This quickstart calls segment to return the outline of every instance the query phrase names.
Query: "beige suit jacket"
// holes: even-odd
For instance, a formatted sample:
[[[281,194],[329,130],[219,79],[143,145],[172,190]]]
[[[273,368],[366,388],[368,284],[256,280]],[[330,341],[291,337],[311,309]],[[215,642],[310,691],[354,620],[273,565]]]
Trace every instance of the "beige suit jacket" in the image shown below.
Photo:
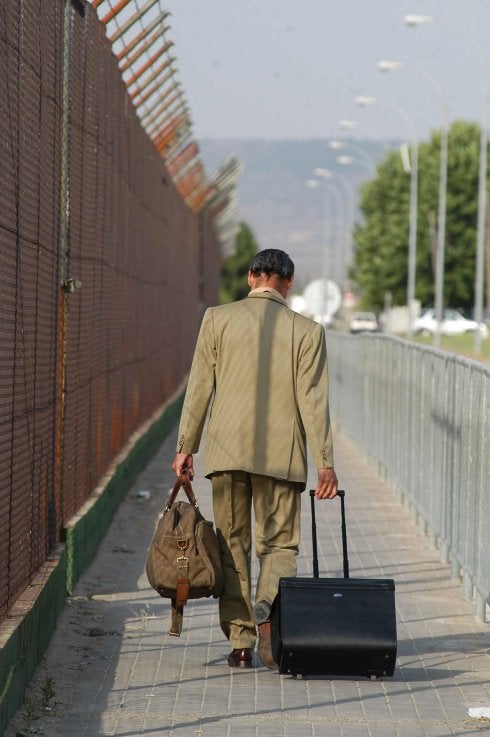
[[[322,326],[289,309],[280,296],[271,292],[253,292],[241,301],[208,309],[204,316],[196,346],[180,422],[177,448],[179,452],[195,454],[198,450],[209,405],[212,401],[206,441],[205,475],[220,471],[239,470],[304,483],[307,476],[306,437],[317,468],[333,466],[333,453],[328,401],[328,377],[325,334]]]

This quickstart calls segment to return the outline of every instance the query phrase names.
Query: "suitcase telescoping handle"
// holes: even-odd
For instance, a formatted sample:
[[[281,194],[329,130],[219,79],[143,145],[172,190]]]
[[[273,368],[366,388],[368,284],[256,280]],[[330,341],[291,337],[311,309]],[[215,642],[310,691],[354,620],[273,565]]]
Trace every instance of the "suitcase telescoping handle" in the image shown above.
[[[337,494],[340,499],[341,505],[341,527],[342,539],[343,561],[343,572],[344,578],[349,579],[349,566],[347,548],[346,521],[345,516],[345,490],[338,490]],[[316,519],[315,512],[315,491],[313,488],[310,492],[311,507],[312,527],[313,566],[313,574],[314,578],[319,578],[319,573],[317,547]]]

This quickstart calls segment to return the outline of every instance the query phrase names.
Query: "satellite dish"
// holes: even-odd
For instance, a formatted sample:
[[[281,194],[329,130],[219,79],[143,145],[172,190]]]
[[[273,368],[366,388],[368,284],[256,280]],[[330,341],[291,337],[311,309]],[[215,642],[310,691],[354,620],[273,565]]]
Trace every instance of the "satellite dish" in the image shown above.
[[[303,297],[310,313],[317,316],[322,320],[332,317],[337,311],[341,305],[342,300],[341,291],[337,284],[330,280],[323,278],[311,281],[306,287],[303,293]]]

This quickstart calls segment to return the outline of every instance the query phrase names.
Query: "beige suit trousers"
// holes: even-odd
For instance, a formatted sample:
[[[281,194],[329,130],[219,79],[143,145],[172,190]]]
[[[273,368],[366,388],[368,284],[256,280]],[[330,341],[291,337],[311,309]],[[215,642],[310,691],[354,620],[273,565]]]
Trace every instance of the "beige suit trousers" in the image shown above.
[[[301,484],[240,471],[214,473],[211,478],[213,497],[214,518],[222,551],[224,572],[224,588],[219,601],[220,622],[222,630],[233,648],[253,648],[256,640],[256,630],[251,599],[252,504],[255,520],[255,550],[260,566],[255,599],[256,603],[263,600],[272,603],[277,593],[280,576],[296,576],[296,560],[300,539]]]

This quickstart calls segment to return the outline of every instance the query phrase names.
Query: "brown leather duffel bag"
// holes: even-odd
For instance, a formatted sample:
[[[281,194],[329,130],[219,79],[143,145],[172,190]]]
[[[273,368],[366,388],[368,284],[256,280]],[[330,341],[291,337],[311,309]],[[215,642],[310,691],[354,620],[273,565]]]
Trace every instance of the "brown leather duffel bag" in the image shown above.
[[[207,597],[219,597],[223,584],[223,574],[218,540],[213,528],[213,523],[205,519],[200,511],[187,474],[178,477],[164,509],[159,518],[146,560],[146,573],[150,584],[161,596],[172,600],[172,622],[169,635],[180,636],[183,617],[183,608],[188,599]],[[181,486],[185,492],[189,502],[175,501]]]

